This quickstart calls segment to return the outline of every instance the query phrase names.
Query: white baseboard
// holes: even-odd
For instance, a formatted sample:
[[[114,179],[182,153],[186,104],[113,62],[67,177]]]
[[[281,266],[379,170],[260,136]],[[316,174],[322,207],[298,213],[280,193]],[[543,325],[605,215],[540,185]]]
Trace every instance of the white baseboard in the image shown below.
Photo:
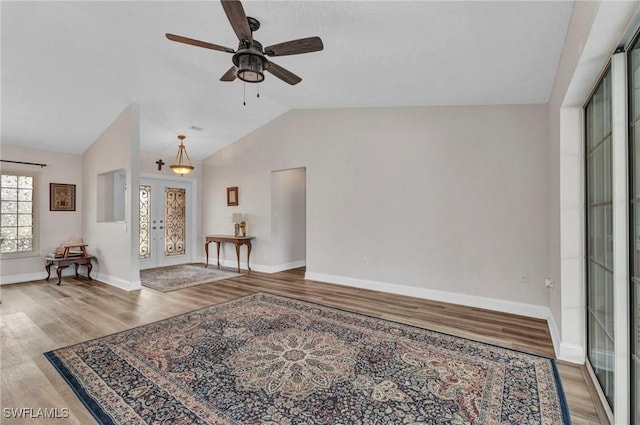
[[[534,318],[547,320],[556,357],[561,360],[579,364],[584,364],[584,350],[580,347],[562,342],[556,325],[549,307],[485,297],[442,291],[383,282],[360,279],[310,272],[306,272],[305,279],[318,281],[390,293],[415,297],[430,300],[486,309],[506,313],[521,315]]]
[[[556,357],[559,357],[559,354],[561,342],[560,334],[556,323],[552,314],[550,314],[547,320],[550,333],[554,350]]]
[[[557,325],[552,315],[550,315],[548,319],[549,328],[557,360],[566,361],[572,363],[581,364],[585,364],[585,353],[584,348],[578,345],[564,342],[562,342]]]
[[[256,271],[271,274],[304,266],[306,265],[306,261],[304,260],[288,263],[271,266],[256,264],[251,264],[252,271]],[[233,269],[237,269],[238,265],[237,260],[227,260],[221,259],[220,262],[221,266],[226,268]],[[248,270],[246,262],[240,262],[240,270]],[[213,263],[210,259],[209,266],[218,266],[216,261],[214,258]],[[202,262],[204,263],[204,258]]]
[[[305,275],[305,279],[337,284],[390,293],[467,306],[492,310],[542,319],[547,319],[551,316],[551,312],[548,307],[484,297],[456,293],[382,282],[351,278],[339,276],[307,272]]]
[[[556,349],[556,357],[560,360],[578,364],[584,364],[586,355],[583,347],[572,343],[561,342],[559,348],[560,349]]]
[[[306,260],[302,260],[298,261],[292,262],[271,266],[266,266],[269,267],[271,271],[268,273],[275,273],[283,271],[297,268],[301,267],[306,266]]]
[[[5,276],[0,276],[0,285],[42,280],[47,279],[47,274],[44,270],[41,272],[37,272],[13,275]],[[67,268],[63,269],[61,274],[63,278],[64,277],[75,276],[75,270],[72,266]],[[49,281],[54,280],[54,278],[57,283],[57,276],[56,269],[52,267]]]
[[[96,280],[127,291],[132,291],[141,289],[141,283],[139,279],[135,281],[127,281],[123,279],[108,275],[97,273],[93,278]]]
[[[47,273],[43,271],[43,272],[28,273],[4,276],[0,276],[0,285],[4,285],[32,281],[41,280],[46,279]],[[57,276],[54,271],[52,278],[55,278],[57,281]]]
[[[129,282],[122,279],[107,275],[94,272],[92,278],[121,289],[129,291],[141,289],[141,284],[140,280]],[[24,282],[43,280],[47,278],[47,274],[44,270],[43,272],[30,273],[6,276],[0,276],[0,285],[5,285]],[[62,277],[68,277],[75,276],[75,269],[72,267],[64,269],[61,273]],[[49,282],[53,281],[57,283],[57,275],[54,269],[52,271]]]

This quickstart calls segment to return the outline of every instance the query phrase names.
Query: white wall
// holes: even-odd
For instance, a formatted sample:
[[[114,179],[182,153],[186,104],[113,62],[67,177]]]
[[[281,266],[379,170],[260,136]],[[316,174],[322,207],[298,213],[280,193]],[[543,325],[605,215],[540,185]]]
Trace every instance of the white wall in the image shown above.
[[[270,265],[271,236],[270,227],[270,173],[274,170],[303,167],[307,170],[307,273],[313,278],[389,288],[402,284],[402,292],[431,296],[446,294],[465,295],[456,301],[480,302],[484,300],[500,309],[514,309],[527,314],[523,306],[532,306],[539,314],[549,303],[543,282],[548,268],[547,195],[547,109],[545,105],[513,106],[303,110],[291,111],[205,160],[204,172],[207,183],[203,203],[207,216],[202,219],[205,231],[226,232],[231,211],[224,202],[225,186],[240,186],[240,202],[238,210],[250,214],[251,233],[256,236],[253,265]],[[520,283],[520,272],[528,272],[528,283]]]
[[[129,290],[140,288],[138,252],[139,224],[139,175],[140,171],[139,150],[139,111],[137,105],[129,105],[83,154],[83,198],[82,207],[84,216],[83,221],[83,236],[91,248],[91,253],[97,257],[97,267],[93,266],[99,280]],[[97,203],[97,174],[113,171],[119,169],[125,169],[127,186],[125,222],[98,222]]]
[[[284,270],[304,266],[306,257],[306,171],[303,167],[297,169],[274,171],[271,175],[271,207],[272,263],[275,269]]]
[[[16,161],[43,163],[48,165],[43,168],[25,165],[2,163],[2,170],[11,170],[35,172],[40,173],[39,202],[38,212],[40,225],[39,240],[40,251],[35,256],[17,259],[3,259],[0,263],[0,284],[4,284],[41,279],[46,277],[44,257],[71,236],[82,236],[82,203],[83,199],[82,168],[82,159],[80,155],[61,153],[3,144],[1,153],[2,159]],[[49,211],[49,183],[76,184],[76,211]]]

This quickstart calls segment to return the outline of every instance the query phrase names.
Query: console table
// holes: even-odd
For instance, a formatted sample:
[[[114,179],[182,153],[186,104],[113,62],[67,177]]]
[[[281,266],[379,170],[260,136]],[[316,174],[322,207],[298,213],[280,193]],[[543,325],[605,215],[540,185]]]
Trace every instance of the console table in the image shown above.
[[[57,286],[61,284],[61,276],[62,270],[68,267],[72,264],[75,264],[76,279],[79,277],[78,270],[79,266],[83,265],[87,267],[87,276],[91,281],[92,279],[90,275],[92,268],[92,259],[96,258],[93,256],[86,256],[68,257],[66,258],[62,257],[48,256],[46,259],[46,266],[47,276],[46,280],[49,280],[51,266],[55,266],[58,278]]]
[[[251,270],[249,261],[252,247],[251,240],[255,238],[251,236],[214,235],[205,237],[205,246],[206,260],[205,267],[208,267],[209,256],[208,247],[211,242],[215,242],[217,250],[217,266],[220,267],[219,257],[221,244],[226,243],[231,243],[235,245],[238,265],[238,272],[240,272],[240,248],[243,244],[247,246],[247,267],[249,271]]]

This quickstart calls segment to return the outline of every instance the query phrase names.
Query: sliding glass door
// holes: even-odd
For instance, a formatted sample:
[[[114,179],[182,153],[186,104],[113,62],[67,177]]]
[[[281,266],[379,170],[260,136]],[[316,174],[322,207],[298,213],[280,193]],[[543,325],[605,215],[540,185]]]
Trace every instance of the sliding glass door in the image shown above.
[[[608,69],[586,106],[585,115],[586,149],[586,164],[587,186],[586,190],[587,256],[587,356],[608,403],[613,410],[614,388],[614,353],[613,268],[613,221],[612,198],[612,152],[611,73]]]

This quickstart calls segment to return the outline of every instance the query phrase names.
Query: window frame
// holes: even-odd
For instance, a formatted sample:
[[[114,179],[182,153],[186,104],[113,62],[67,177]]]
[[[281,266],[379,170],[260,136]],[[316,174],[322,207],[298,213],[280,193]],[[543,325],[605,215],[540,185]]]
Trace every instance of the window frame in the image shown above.
[[[11,169],[6,169],[0,168],[0,175],[9,175],[30,177],[33,178],[32,214],[32,229],[33,235],[32,246],[32,250],[28,251],[5,253],[0,253],[0,260],[27,258],[36,257],[40,256],[40,200],[41,192],[40,187],[41,173],[37,172]]]

